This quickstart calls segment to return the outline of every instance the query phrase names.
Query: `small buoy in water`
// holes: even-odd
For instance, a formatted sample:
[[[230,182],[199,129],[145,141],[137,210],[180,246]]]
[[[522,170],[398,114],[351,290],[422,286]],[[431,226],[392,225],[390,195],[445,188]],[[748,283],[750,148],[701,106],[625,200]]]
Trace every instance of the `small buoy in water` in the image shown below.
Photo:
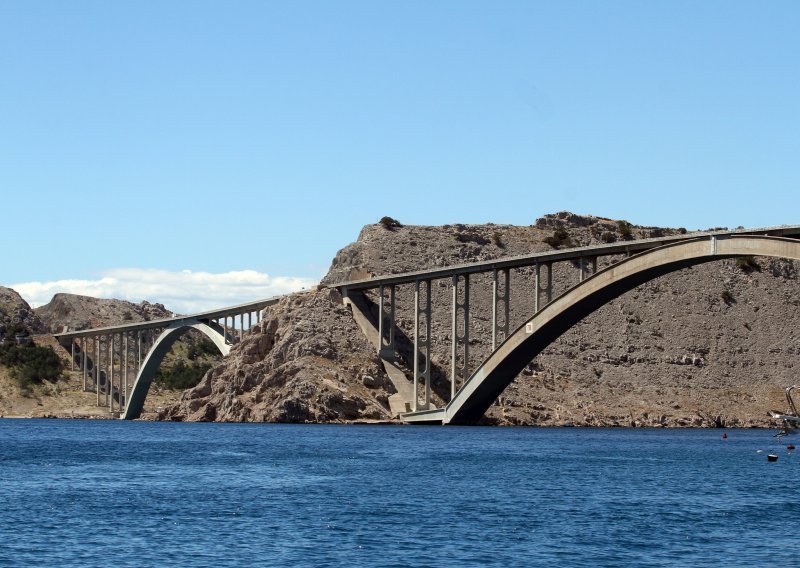
[[[760,454],[761,453],[763,453],[763,450],[762,449],[759,449],[755,451]]]
[[[776,454],[772,454],[772,453],[767,456],[768,457],[768,461],[773,462],[777,461],[778,457]]]
[[[723,433],[722,436],[723,439],[727,439],[727,433]]]
[[[794,450],[795,448],[796,447],[792,444],[788,444],[790,445],[787,445],[787,450]]]

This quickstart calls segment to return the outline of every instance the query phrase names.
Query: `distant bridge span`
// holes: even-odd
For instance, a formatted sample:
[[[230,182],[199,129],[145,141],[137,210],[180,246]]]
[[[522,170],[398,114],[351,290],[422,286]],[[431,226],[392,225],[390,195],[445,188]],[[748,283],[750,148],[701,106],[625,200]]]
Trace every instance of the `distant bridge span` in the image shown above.
[[[509,336],[470,376],[445,407],[408,413],[402,416],[403,420],[417,423],[468,424],[477,422],[503,391],[533,358],[576,323],[611,300],[645,282],[674,271],[707,262],[740,256],[764,256],[800,260],[800,241],[790,238],[744,235],[729,235],[694,238],[665,245],[634,255],[587,278],[538,312]]]
[[[97,406],[107,406],[111,414],[126,419],[134,419],[140,416],[149,389],[163,359],[177,339],[192,328],[200,332],[212,341],[223,356],[228,355],[233,344],[239,341],[250,328],[260,322],[265,308],[278,302],[281,297],[276,297],[190,315],[140,322],[125,323],[114,326],[55,334],[56,339],[71,352],[73,370],[76,366],[83,372],[83,389],[96,391]]]

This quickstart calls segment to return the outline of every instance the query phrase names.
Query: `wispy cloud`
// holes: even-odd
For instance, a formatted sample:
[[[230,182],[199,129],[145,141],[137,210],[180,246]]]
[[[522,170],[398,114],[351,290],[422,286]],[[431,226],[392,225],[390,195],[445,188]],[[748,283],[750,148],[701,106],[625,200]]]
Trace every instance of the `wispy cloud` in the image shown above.
[[[144,300],[162,303],[169,309],[179,313],[192,313],[236,304],[307,289],[315,285],[318,281],[308,278],[284,276],[272,276],[252,270],[247,270],[218,273],[183,271],[176,272],[167,270],[126,268],[105,271],[95,280],[61,280],[46,282],[28,282],[9,285],[34,307],[48,303],[55,293],[69,293],[104,298],[116,298],[138,303]]]

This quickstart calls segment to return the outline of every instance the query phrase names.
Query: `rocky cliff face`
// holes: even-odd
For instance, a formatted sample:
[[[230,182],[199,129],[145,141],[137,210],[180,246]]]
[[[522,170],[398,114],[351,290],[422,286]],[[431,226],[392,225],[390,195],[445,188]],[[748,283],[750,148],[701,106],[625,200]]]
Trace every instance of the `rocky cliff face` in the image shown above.
[[[758,260],[746,262],[720,261],[670,274],[646,284],[614,300],[572,328],[531,363],[498,400],[485,419],[492,423],[552,425],[732,426],[767,425],[766,409],[783,407],[782,389],[796,380],[794,365],[800,353],[800,310],[795,263],[783,260]],[[374,347],[365,341],[335,292],[326,290],[291,296],[273,308],[261,329],[238,346],[227,360],[164,414],[163,418],[182,420],[339,421],[388,418],[387,396],[394,391],[376,359]],[[368,225],[361,232],[358,241],[342,249],[322,284],[548,250],[552,248],[669,235],[683,230],[634,226],[620,221],[562,213],[543,217],[528,227],[501,225],[453,225],[438,227]],[[447,396],[450,358],[450,283],[443,280],[434,283],[432,325],[434,402],[439,406]],[[491,299],[488,276],[475,276],[472,282],[469,368],[474,369],[490,352]],[[512,272],[511,331],[533,314],[532,269],[520,269]],[[413,318],[410,286],[398,288],[398,359],[409,375]],[[555,295],[577,283],[577,268],[562,262],[554,270]]]
[[[160,418],[174,420],[293,422],[338,422],[358,420],[389,420],[387,397],[392,393],[392,385],[384,375],[375,353],[355,324],[348,308],[343,307],[341,296],[334,290],[328,289],[289,296],[268,309],[263,322],[217,367],[209,371],[198,386],[185,392],[178,404],[162,413]]]
[[[9,288],[0,286],[0,327],[4,331],[12,331],[16,328],[24,329],[29,333],[39,333],[43,331],[44,327],[42,322],[27,302],[15,291]],[[0,333],[1,337],[6,333]]]

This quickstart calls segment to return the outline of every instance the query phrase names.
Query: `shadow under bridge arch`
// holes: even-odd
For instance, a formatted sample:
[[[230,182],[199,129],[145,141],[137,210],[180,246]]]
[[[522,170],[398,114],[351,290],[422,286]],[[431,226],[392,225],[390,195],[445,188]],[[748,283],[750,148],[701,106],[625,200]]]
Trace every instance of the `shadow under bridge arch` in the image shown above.
[[[531,360],[573,325],[611,300],[643,283],[668,273],[707,262],[740,256],[764,256],[800,260],[800,241],[787,238],[764,236],[731,236],[726,238],[714,237],[702,237],[663,246],[632,256],[597,273],[569,290],[537,313],[507,338],[470,377],[445,408],[406,415],[410,422],[468,424],[477,422],[496,399]]]
[[[202,333],[211,340],[223,356],[228,356],[231,347],[226,340],[223,328],[215,323],[210,324],[200,320],[190,321],[182,320],[176,322],[165,329],[157,339],[153,346],[147,354],[137,375],[123,414],[122,419],[130,420],[138,418],[141,414],[145,400],[152,382],[164,358],[176,341],[191,329],[195,329]]]

